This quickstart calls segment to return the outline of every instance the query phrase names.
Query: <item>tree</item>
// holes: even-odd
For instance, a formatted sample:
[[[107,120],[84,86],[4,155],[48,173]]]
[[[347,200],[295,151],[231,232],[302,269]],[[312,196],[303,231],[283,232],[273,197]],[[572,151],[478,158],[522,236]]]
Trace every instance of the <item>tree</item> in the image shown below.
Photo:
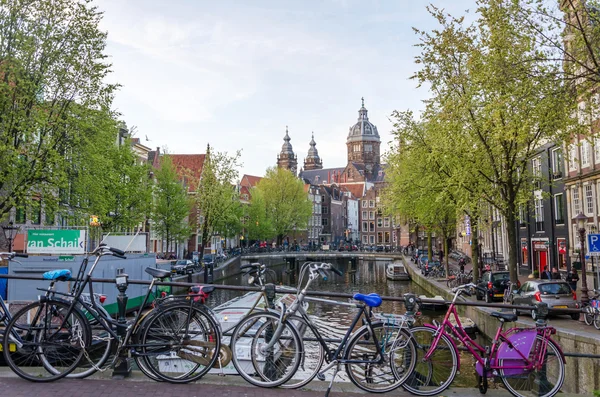
[[[283,243],[283,239],[291,230],[305,228],[312,213],[312,204],[308,198],[308,193],[304,191],[304,183],[293,175],[290,171],[277,167],[272,167],[267,169],[265,176],[257,185],[255,190],[259,190],[259,195],[263,197],[265,202],[267,220],[270,224],[279,244]]]
[[[547,61],[544,52],[537,45],[533,28],[518,18],[520,11],[518,2],[507,0],[481,0],[477,12],[478,16],[472,24],[466,24],[463,18],[454,18],[434,7],[429,7],[430,12],[442,28],[431,32],[418,31],[422,51],[416,60],[422,67],[415,77],[421,85],[428,85],[433,95],[428,101],[422,118],[436,124],[431,130],[436,138],[431,155],[455,166],[444,168],[454,182],[467,190],[474,176],[485,186],[476,192],[477,200],[494,206],[506,220],[506,231],[509,243],[509,269],[513,282],[517,279],[517,244],[515,228],[519,205],[527,202],[531,197],[533,175],[528,170],[527,164],[535,149],[547,141],[563,141],[574,131],[576,123],[571,115],[575,107],[570,91],[561,78],[560,63]],[[471,207],[478,206],[479,202],[470,202]]]
[[[166,241],[166,249],[170,249],[173,242],[180,242],[190,237],[191,229],[188,223],[188,218],[191,208],[192,202],[188,196],[187,189],[179,179],[171,159],[169,155],[165,154],[160,159],[160,166],[155,175],[156,181],[154,188],[154,206],[152,214],[153,227],[157,235]]]
[[[275,236],[271,222],[267,214],[267,209],[265,199],[262,192],[258,188],[253,188],[252,191],[251,204],[246,208],[248,238],[251,240],[260,240],[269,239]]]
[[[241,231],[241,219],[243,212],[235,186],[235,182],[238,177],[238,172],[240,152],[232,156],[226,153],[214,152],[213,152],[208,144],[196,197],[196,206],[202,218],[201,224],[201,244],[200,257],[204,254],[204,250],[214,232],[231,237]]]
[[[50,203],[59,188],[68,186],[68,170],[72,168],[74,159],[67,156],[82,149],[81,130],[87,128],[100,111],[108,114],[115,85],[104,84],[110,65],[106,63],[104,53],[106,34],[98,28],[102,14],[87,1],[55,0],[41,0],[33,3],[28,0],[5,0],[0,3],[0,220],[17,204],[24,206],[41,197]]]

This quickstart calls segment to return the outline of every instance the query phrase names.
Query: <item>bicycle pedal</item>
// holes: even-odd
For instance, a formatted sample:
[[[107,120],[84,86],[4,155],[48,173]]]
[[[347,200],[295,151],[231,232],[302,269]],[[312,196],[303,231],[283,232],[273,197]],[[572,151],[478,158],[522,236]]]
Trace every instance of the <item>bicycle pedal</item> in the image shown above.
[[[318,373],[316,377],[317,377],[317,379],[321,381],[325,381],[326,379],[325,375],[322,373]]]

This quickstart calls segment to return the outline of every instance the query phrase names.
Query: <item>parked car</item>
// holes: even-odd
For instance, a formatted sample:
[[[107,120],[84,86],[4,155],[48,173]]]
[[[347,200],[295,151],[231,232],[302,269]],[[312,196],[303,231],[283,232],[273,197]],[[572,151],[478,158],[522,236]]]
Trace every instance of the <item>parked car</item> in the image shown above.
[[[189,272],[187,271],[193,272],[194,268],[194,263],[190,260],[176,260],[171,266],[171,273],[180,274],[186,274]]]
[[[508,271],[486,271],[477,284],[476,296],[477,300],[485,299],[486,303],[491,303],[496,300],[503,300],[504,296],[504,292],[508,287],[510,280],[510,276]],[[517,288],[521,287],[520,284],[517,280]]]
[[[566,281],[554,280],[535,280],[525,282],[511,297],[511,304],[516,305],[532,305],[536,302],[543,302],[547,304],[550,309],[580,308],[575,291],[572,290]],[[579,313],[568,314],[573,320],[578,320],[580,315]],[[531,311],[532,320],[536,320],[535,311]],[[519,314],[519,310],[514,309],[515,314]]]

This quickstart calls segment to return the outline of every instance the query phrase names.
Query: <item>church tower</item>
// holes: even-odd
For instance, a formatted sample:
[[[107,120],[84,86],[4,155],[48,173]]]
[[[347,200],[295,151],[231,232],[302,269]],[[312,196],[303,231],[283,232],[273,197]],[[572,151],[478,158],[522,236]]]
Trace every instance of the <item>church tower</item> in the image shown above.
[[[290,143],[291,138],[289,136],[288,132],[288,128],[286,125],[286,133],[284,137],[284,144],[282,145],[282,149],[280,153],[277,157],[277,163],[278,167],[290,170],[295,176],[297,172],[297,156],[294,154],[292,146]]]
[[[319,156],[316,147],[316,143],[314,140],[314,132],[313,132],[307,157],[304,160],[304,170],[315,170],[323,168],[322,161]]]
[[[363,173],[367,179],[371,179],[375,171],[379,169],[380,161],[380,138],[376,126],[369,122],[367,113],[368,112],[364,105],[364,98],[361,98],[362,105],[358,112],[359,115],[357,123],[350,127],[346,145],[347,145],[348,166],[352,164]]]

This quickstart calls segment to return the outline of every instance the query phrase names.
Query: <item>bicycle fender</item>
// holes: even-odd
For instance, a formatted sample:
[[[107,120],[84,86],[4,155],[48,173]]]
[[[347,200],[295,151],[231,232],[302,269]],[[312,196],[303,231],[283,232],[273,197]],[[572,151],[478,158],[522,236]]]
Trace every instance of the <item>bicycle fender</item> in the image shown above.
[[[495,356],[496,357],[491,358],[491,365],[499,364],[502,360],[502,367],[508,367],[515,366],[516,368],[504,368],[504,374],[508,376],[517,376],[523,374],[524,368],[517,368],[520,366],[526,365],[522,357],[529,357],[535,343],[538,334],[536,329],[517,329],[507,337],[509,343],[505,342],[501,343]],[[477,369],[479,373],[480,368]]]
[[[461,364],[459,351],[453,337],[447,335],[447,338],[451,343],[453,347],[457,353],[456,355],[457,359],[457,371],[460,371],[460,368]],[[437,331],[437,327],[432,324],[427,323],[423,325],[420,327],[425,327],[430,328],[436,331]]]

